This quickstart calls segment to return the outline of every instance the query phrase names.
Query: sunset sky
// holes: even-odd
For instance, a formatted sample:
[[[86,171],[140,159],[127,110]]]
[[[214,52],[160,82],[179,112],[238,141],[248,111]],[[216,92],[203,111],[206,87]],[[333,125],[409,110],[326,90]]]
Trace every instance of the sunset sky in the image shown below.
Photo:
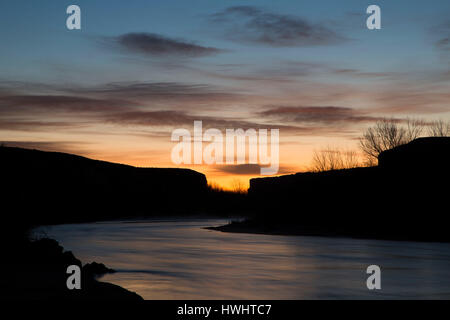
[[[171,133],[176,128],[193,129],[193,120],[202,120],[205,127],[221,129],[278,128],[280,132],[280,174],[302,171],[309,166],[313,150],[329,145],[357,149],[357,139],[363,129],[383,117],[398,118],[450,119],[450,0],[424,1],[365,1],[357,0],[335,1],[253,0],[249,1],[211,0],[55,1],[2,0],[0,4],[0,141],[12,145],[79,154],[92,158],[146,167],[177,167],[171,160]],[[209,181],[228,187],[237,179],[246,184],[250,177],[260,176],[254,166],[197,165],[190,167],[206,174]],[[380,5],[382,14],[382,30],[366,29],[366,8],[372,4]],[[82,30],[68,30],[66,9],[71,3],[81,6]]]

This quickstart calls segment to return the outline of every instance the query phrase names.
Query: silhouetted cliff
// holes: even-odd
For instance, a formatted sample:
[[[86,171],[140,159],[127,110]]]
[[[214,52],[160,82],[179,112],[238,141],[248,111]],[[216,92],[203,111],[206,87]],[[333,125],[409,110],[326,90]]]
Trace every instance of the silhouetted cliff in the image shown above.
[[[257,224],[267,229],[298,229],[298,233],[345,235],[381,238],[449,241],[450,237],[448,227],[443,222],[448,212],[448,199],[450,171],[450,138],[421,138],[402,146],[380,153],[379,166],[374,167],[339,170],[315,173],[300,173],[277,177],[252,179],[250,183],[249,196],[258,213]]]
[[[444,137],[429,137],[425,138],[419,138],[409,143],[383,152],[379,155],[378,162],[378,166],[384,169],[405,170],[410,170],[419,172],[440,171],[448,172],[450,164],[450,138]]]
[[[12,218],[23,223],[36,223],[40,224],[60,222],[98,220],[98,219],[167,213],[187,212],[196,210],[207,191],[207,181],[203,174],[187,169],[140,168],[90,159],[79,156],[61,153],[6,147],[0,147],[0,176],[5,189],[2,199],[7,210],[2,210],[2,218]]]

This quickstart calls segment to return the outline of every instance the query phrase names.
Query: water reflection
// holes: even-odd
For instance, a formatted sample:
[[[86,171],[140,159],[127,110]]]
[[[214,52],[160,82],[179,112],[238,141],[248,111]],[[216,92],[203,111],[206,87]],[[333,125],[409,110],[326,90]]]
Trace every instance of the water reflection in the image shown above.
[[[379,241],[373,240],[339,239],[315,237],[301,237],[222,233],[203,229],[203,227],[225,224],[225,220],[152,220],[64,225],[41,228],[35,232],[44,230],[84,262],[98,261],[120,272],[105,276],[102,280],[114,283],[138,293],[146,299],[288,299],[427,298],[450,298],[450,244]],[[365,269],[371,264],[378,264],[382,269],[382,290],[377,292],[367,290]]]

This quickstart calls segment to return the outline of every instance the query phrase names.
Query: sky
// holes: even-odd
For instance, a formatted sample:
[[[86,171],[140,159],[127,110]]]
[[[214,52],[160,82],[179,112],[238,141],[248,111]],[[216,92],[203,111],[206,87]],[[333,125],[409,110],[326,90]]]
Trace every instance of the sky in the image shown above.
[[[171,134],[176,127],[193,131],[193,120],[202,120],[205,128],[230,129],[280,129],[280,175],[308,170],[314,150],[327,146],[356,150],[362,130],[382,118],[421,118],[427,120],[450,119],[449,91],[450,73],[450,1],[371,1],[351,0],[343,1],[257,0],[247,1],[211,0],[57,1],[39,1],[5,0],[0,3],[0,140],[9,145],[73,153],[93,158],[144,167],[188,167],[206,174],[209,182],[231,188],[238,180],[247,186],[249,178],[261,176],[258,167],[246,165],[175,165],[171,158]],[[376,3],[381,9],[381,30],[369,30],[366,26],[366,7]],[[81,30],[68,30],[66,7],[76,3],[81,9]]]

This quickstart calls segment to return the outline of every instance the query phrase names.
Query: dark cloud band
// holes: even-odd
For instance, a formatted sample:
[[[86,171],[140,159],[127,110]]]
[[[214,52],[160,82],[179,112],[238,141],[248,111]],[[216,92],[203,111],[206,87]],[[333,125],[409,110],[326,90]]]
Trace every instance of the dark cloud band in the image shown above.
[[[328,124],[347,123],[355,123],[376,121],[381,118],[364,114],[364,112],[347,107],[325,106],[280,106],[278,107],[274,107],[262,112],[261,115],[275,118],[282,121],[300,123],[324,123]]]
[[[210,16],[210,21],[215,24],[227,27],[227,38],[235,41],[247,43],[260,44],[276,47],[316,46],[342,43],[348,39],[338,34],[333,30],[321,24],[315,24],[297,16],[280,14],[269,12],[265,10],[250,6],[235,6]]]
[[[224,52],[224,50],[212,47],[207,47],[183,40],[169,38],[161,35],[150,33],[127,33],[114,38],[114,41],[122,48],[132,52],[146,55],[164,57],[170,56],[187,57],[198,57],[214,55]]]

